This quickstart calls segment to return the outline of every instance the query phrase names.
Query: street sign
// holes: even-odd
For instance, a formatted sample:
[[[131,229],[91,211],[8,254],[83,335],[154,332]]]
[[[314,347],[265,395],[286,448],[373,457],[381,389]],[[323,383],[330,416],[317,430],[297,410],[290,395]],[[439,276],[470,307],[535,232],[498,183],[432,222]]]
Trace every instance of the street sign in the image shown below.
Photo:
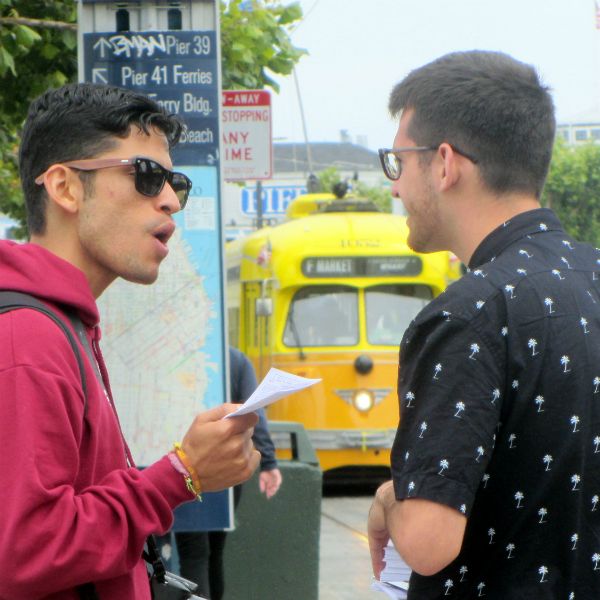
[[[181,141],[173,151],[173,160],[180,165],[216,165],[218,161],[218,71],[216,35],[214,31],[166,31],[153,32],[87,33],[83,35],[85,60],[84,75],[86,81],[102,84],[111,84],[136,90],[151,97],[170,113],[177,114],[183,118],[187,126]]]
[[[223,176],[225,180],[236,181],[270,179],[272,174],[271,96],[267,90],[237,90],[223,92],[222,111],[222,164]]]

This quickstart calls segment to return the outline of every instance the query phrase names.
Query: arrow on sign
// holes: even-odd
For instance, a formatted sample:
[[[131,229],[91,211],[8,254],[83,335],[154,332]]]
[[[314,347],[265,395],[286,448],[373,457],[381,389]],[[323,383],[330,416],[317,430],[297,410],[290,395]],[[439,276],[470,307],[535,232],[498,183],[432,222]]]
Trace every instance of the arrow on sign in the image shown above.
[[[100,51],[100,57],[103,58],[105,57],[105,50],[107,49],[112,50],[112,45],[106,38],[102,37],[93,45],[93,50],[99,49]]]
[[[107,72],[107,68],[92,68],[92,83],[108,84]]]

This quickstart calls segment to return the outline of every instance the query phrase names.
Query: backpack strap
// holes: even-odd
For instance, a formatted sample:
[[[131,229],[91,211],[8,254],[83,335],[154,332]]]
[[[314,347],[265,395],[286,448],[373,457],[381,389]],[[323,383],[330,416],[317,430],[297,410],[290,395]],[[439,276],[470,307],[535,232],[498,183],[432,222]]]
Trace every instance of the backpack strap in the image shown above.
[[[92,367],[97,380],[100,385],[104,390],[108,397],[106,386],[99,369],[98,364],[88,340],[86,333],[86,328],[75,312],[71,310],[67,312],[65,309],[65,314],[67,315],[80,342],[87,356],[89,362]]]
[[[35,297],[24,293],[0,290],[0,314],[24,308],[34,309],[44,314],[55,322],[66,336],[72,348],[78,364],[84,398],[84,418],[87,410],[87,382],[83,360],[79,347],[72,332],[62,319],[51,309]],[[93,583],[82,584],[77,589],[80,600],[100,600]],[[89,345],[85,336],[83,324],[73,311],[65,311],[81,339],[82,333],[85,341],[84,348],[88,354]],[[93,367],[97,369],[95,361],[90,357]]]
[[[19,309],[27,308],[36,310],[43,313],[55,322],[63,332],[67,338],[72,348],[78,364],[84,399],[84,417],[87,409],[87,382],[83,359],[78,345],[73,334],[70,329],[60,317],[50,308],[35,297],[25,293],[10,291],[0,291],[0,314]],[[72,322],[82,322],[72,313],[68,315]],[[92,365],[95,366],[95,361],[92,361]]]
[[[79,600],[100,600],[99,596],[93,583],[88,583],[78,587],[77,589],[79,596]]]

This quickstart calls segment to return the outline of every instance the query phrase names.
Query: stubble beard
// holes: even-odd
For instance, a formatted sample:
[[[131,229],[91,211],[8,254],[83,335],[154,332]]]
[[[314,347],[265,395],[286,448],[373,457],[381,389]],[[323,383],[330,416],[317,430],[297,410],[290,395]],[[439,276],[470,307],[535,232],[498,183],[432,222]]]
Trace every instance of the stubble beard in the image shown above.
[[[414,205],[420,208],[417,213],[409,214],[410,223],[407,244],[413,251],[421,253],[430,253],[443,250],[442,235],[443,224],[439,212],[436,195],[428,177],[425,182],[422,198]],[[425,173],[422,174],[426,177]]]

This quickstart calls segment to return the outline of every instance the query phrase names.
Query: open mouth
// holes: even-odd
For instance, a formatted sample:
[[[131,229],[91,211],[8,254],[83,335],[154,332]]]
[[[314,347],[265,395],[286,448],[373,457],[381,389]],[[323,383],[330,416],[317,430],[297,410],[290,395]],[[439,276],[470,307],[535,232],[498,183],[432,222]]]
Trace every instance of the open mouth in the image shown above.
[[[168,245],[167,244],[173,233],[175,228],[174,224],[169,223],[159,228],[153,232],[153,236],[158,240],[164,245]]]

